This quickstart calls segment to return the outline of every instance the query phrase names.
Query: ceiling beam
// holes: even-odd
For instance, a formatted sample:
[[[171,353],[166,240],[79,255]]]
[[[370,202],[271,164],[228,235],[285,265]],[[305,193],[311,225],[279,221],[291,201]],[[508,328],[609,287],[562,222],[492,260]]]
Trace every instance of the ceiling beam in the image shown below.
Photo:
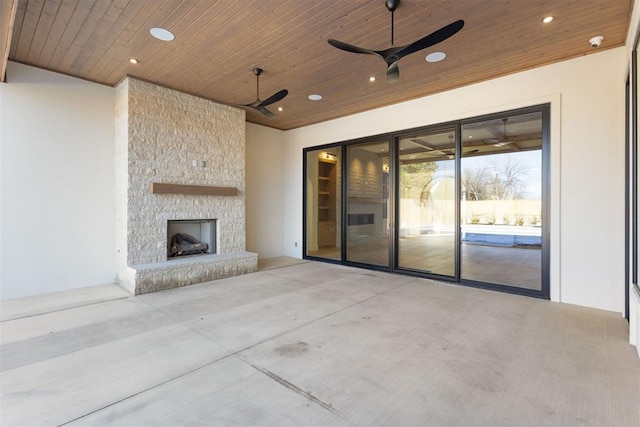
[[[0,51],[1,57],[0,78],[0,82],[6,82],[6,72],[9,54],[9,50],[11,45],[11,37],[17,9],[17,0],[0,0],[1,7],[0,12]]]

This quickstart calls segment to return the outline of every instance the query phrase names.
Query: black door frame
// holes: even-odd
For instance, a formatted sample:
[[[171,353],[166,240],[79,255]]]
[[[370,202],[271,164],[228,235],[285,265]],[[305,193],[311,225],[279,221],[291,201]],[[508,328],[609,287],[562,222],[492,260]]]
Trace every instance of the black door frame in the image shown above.
[[[399,183],[399,140],[411,136],[426,133],[436,133],[448,131],[454,132],[455,138],[455,175],[457,178],[460,174],[460,147],[461,143],[460,139],[461,121],[456,121],[446,122],[419,128],[404,130],[393,134],[394,140],[394,150],[395,154],[394,169],[393,173],[396,185],[395,190],[396,194],[400,194]],[[393,272],[428,278],[443,281],[455,283],[459,283],[460,271],[460,227],[455,226],[454,237],[456,242],[454,253],[454,276],[449,276],[425,272],[419,270],[399,267],[398,253],[397,249],[399,246],[399,224],[396,224],[395,231],[396,238],[393,242],[394,247],[393,262]],[[456,200],[454,208],[454,220],[456,226],[460,223],[460,203]],[[399,218],[400,210],[399,203],[394,203],[394,221],[397,223],[395,219]],[[455,193],[459,199],[461,186],[460,179],[455,179],[456,184]]]
[[[462,285],[545,299],[550,299],[550,207],[551,203],[550,186],[550,136],[551,104],[542,104],[416,128],[365,137],[307,148],[303,149],[303,231],[302,246],[304,259],[414,276],[455,283]],[[399,227],[397,220],[399,213],[399,206],[397,202],[399,173],[398,166],[398,140],[404,136],[422,132],[435,132],[439,130],[454,130],[456,140],[455,173],[458,178],[461,172],[461,129],[465,124],[481,121],[496,119],[511,115],[527,114],[533,112],[542,112],[542,259],[541,266],[542,282],[541,290],[533,290],[517,287],[460,279],[460,202],[462,187],[460,179],[456,179],[456,188],[457,200],[455,204],[456,239],[455,260],[455,273],[453,277],[439,275],[413,270],[398,268],[398,258],[397,254]],[[351,261],[347,261],[347,189],[346,172],[348,164],[347,146],[385,140],[389,142],[389,201],[392,205],[389,232],[388,267]],[[340,194],[341,202],[341,260],[331,259],[307,254],[307,184],[307,152],[340,148],[341,176],[341,189]]]

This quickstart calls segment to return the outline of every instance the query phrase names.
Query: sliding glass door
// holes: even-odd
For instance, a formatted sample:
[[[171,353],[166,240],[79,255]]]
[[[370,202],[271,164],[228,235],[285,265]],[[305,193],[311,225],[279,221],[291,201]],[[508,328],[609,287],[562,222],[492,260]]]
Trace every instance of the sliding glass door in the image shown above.
[[[336,144],[327,148],[306,149],[306,257],[398,272],[545,298],[549,297],[548,177],[549,151],[549,106],[540,106]]]
[[[543,202],[542,113],[538,111],[463,124],[462,129],[462,148],[461,171],[462,182],[461,203],[461,279],[540,291],[542,287]]]
[[[312,256],[328,259],[341,260],[341,151],[341,147],[331,147],[323,149],[306,151],[306,175],[305,179],[306,199],[306,254]]]
[[[379,140],[365,143],[350,144],[346,148],[346,261],[385,267],[389,266],[390,241],[389,188],[389,140]]]
[[[430,132],[422,132],[398,138],[398,248],[398,268],[452,277],[455,275],[456,250],[456,164],[455,160],[456,148],[456,128],[451,128]]]

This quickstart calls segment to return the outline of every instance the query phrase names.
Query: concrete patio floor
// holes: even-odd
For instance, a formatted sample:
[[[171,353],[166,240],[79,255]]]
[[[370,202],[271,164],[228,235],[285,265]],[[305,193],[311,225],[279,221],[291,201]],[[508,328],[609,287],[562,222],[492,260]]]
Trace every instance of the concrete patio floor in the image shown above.
[[[614,313],[414,278],[314,262],[280,260],[264,263],[257,273],[135,297],[113,285],[1,302],[1,425],[225,426],[460,425],[564,425],[640,425],[640,362],[634,348],[628,344],[627,322]]]

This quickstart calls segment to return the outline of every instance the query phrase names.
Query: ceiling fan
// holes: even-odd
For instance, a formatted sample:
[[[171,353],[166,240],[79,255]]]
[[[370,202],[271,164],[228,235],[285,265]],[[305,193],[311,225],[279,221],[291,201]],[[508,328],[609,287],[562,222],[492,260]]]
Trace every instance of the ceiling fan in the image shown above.
[[[370,54],[375,55],[383,59],[387,64],[387,69],[386,76],[387,82],[396,82],[399,78],[398,61],[403,57],[441,42],[452,36],[462,29],[464,25],[464,20],[458,20],[406,46],[394,46],[394,12],[398,6],[401,0],[386,0],[385,4],[387,8],[391,13],[391,47],[383,50],[375,50],[363,48],[352,45],[332,39],[328,39],[328,43],[337,48],[348,52],[362,54]]]
[[[507,138],[507,129],[506,129],[508,118],[502,118],[503,124],[503,132],[501,137],[499,138],[492,138],[485,140],[488,142],[493,144],[493,146],[498,147],[502,147],[509,144],[516,142]]]
[[[262,69],[257,67],[252,70],[256,77],[256,100],[249,104],[242,104],[242,106],[252,108],[258,111],[267,117],[276,115],[265,107],[279,101],[288,95],[288,90],[284,89],[277,92],[268,98],[263,101],[259,99],[259,78],[264,69]]]
[[[447,156],[449,160],[454,159],[455,155],[455,148],[453,149],[447,149],[437,150],[441,153]],[[461,151],[463,152],[461,153],[463,157],[472,154],[474,154],[480,151],[479,149],[472,149],[474,148],[469,149],[468,148],[463,146]],[[449,146],[453,145],[453,140],[454,136],[452,135],[448,135],[449,141]]]
[[[449,159],[453,159],[455,156],[455,148],[441,148],[437,148],[429,143],[418,138],[411,138],[409,141],[419,146],[428,150],[426,154],[433,154],[436,156],[445,156]],[[462,152],[463,156],[466,155],[474,154],[480,151],[479,149],[467,149],[467,147],[463,147]],[[454,135],[448,135],[449,141],[448,147],[450,147],[454,145],[453,141]]]
[[[449,159],[453,159],[455,155],[455,150],[439,150],[440,152],[449,157]],[[474,154],[480,151],[479,149],[472,149],[466,150],[463,148],[462,156],[466,156],[472,154]]]

